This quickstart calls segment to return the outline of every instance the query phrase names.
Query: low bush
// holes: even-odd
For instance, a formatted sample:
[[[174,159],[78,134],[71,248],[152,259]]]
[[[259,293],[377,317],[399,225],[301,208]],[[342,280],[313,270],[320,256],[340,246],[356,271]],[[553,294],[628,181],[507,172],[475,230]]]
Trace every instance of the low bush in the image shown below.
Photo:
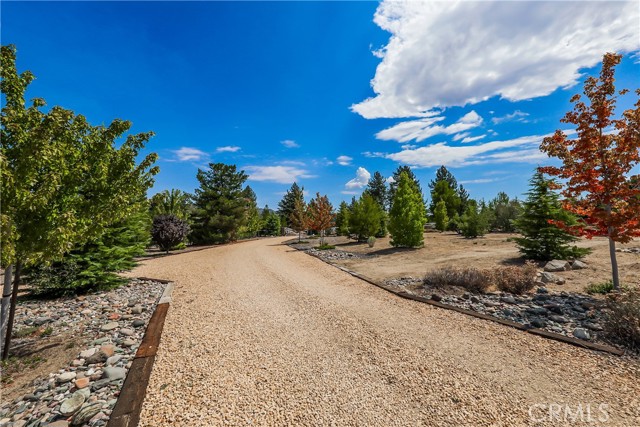
[[[496,268],[493,272],[493,282],[500,291],[515,294],[523,294],[530,291],[536,286],[537,267],[534,263],[528,262],[522,267],[513,266]]]
[[[594,283],[589,285],[585,287],[585,292],[589,294],[607,294],[613,291],[614,289],[613,281],[609,280],[609,281],[598,283]]]
[[[371,236],[367,238],[367,243],[370,248],[373,248],[375,244],[376,240],[377,239],[373,236]]]
[[[637,352],[640,351],[640,289],[625,289],[623,291],[609,294],[607,298],[603,324],[603,333],[610,341],[621,345]]]
[[[335,249],[335,247],[334,245],[324,244],[322,245],[316,246],[315,249],[320,250],[328,250]]]
[[[523,267],[498,267],[494,269],[480,269],[472,267],[459,268],[453,267],[447,267],[431,271],[427,273],[423,281],[424,285],[433,287],[456,286],[461,287],[471,292],[480,293],[486,292],[493,283],[500,291],[516,294],[521,294],[530,291],[535,286],[537,269],[536,265],[532,263],[528,263]]]
[[[423,282],[426,286],[438,287],[451,286],[458,286],[466,289],[472,292],[483,293],[491,286],[492,280],[492,276],[490,270],[483,270],[472,267],[463,268],[449,267],[439,269],[430,271],[426,275]]]
[[[153,241],[157,243],[161,250],[163,250],[167,252],[184,242],[190,232],[190,228],[188,224],[174,215],[159,215],[154,217],[151,232]]]

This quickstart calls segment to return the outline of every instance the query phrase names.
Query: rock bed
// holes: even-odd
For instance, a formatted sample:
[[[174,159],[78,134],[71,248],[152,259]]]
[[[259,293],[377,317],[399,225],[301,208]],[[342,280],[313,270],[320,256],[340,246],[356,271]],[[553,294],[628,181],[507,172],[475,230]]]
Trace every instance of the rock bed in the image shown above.
[[[71,298],[28,301],[17,306],[15,329],[33,326],[52,327],[52,337],[65,333],[71,333],[82,340],[82,349],[66,367],[34,381],[34,391],[12,402],[4,403],[0,409],[0,425],[16,427],[30,427],[103,426],[107,423],[152,313],[165,287],[162,283],[146,280],[132,279],[129,283],[112,291]],[[14,340],[14,346],[29,344],[29,339]]]
[[[338,250],[320,250],[313,248],[306,250],[307,254],[308,253],[318,257],[326,261],[361,258],[370,257],[367,255],[361,254],[357,254],[349,252]]]
[[[595,299],[585,295],[563,292],[550,294],[545,287],[539,287],[534,295],[513,295],[505,293],[491,292],[484,294],[473,294],[465,292],[461,296],[453,295],[432,294],[422,288],[411,291],[420,283],[421,279],[410,277],[387,280],[385,284],[402,288],[406,291],[428,297],[440,302],[522,324],[531,327],[544,329],[549,331],[590,341],[602,341],[598,335],[602,330],[602,309],[603,301]]]

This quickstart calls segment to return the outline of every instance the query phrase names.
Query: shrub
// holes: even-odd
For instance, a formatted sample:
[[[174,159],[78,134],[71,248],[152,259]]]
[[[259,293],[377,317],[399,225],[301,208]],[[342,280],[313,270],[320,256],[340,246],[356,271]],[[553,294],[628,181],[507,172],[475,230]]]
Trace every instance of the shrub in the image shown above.
[[[368,246],[371,248],[373,248],[375,244],[376,240],[377,239],[373,236],[370,236],[367,240]]]
[[[321,250],[328,250],[335,249],[335,246],[333,245],[326,244],[322,244],[318,246],[314,249]]]
[[[534,263],[527,262],[523,267],[517,267],[513,266],[509,267],[499,267],[493,271],[493,278],[495,286],[501,291],[516,294],[522,294],[528,292],[534,288],[536,283],[537,267]]]
[[[447,267],[429,272],[425,277],[423,283],[428,286],[438,287],[449,286],[456,286],[461,287],[471,292],[480,293],[486,292],[491,285],[495,284],[498,289],[502,291],[517,294],[521,294],[531,290],[535,286],[537,269],[534,263],[528,263],[523,267],[499,267],[495,269],[479,269],[472,267],[459,268],[451,267]]]
[[[585,288],[585,292],[589,294],[608,294],[614,290],[614,285],[612,280],[607,281],[599,283],[594,283],[589,285]]]
[[[167,252],[181,243],[185,240],[190,230],[189,226],[186,222],[171,214],[167,215],[159,215],[154,218],[151,232],[154,242],[156,242],[161,249]]]
[[[607,298],[606,307],[603,324],[604,334],[610,341],[614,342],[636,351],[640,351],[640,289],[628,290],[617,293],[612,293]]]
[[[449,267],[439,269],[430,271],[426,275],[423,281],[424,285],[436,287],[451,286],[458,286],[466,289],[472,292],[479,293],[484,293],[490,286],[492,282],[492,276],[490,270],[483,270],[472,267],[463,268]]]

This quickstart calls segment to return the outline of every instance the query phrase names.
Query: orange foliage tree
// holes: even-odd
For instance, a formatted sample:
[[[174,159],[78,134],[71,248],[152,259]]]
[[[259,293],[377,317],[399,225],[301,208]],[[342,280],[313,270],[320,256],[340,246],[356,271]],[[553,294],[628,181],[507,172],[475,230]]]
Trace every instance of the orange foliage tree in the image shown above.
[[[320,233],[320,244],[323,245],[324,241],[325,231],[334,225],[335,220],[335,216],[333,212],[333,208],[327,196],[322,196],[318,192],[315,198],[311,200],[308,207],[309,219],[309,228]]]
[[[562,178],[564,182],[562,194],[565,198],[564,207],[582,218],[583,222],[577,226],[568,227],[564,224],[558,224],[588,238],[599,236],[608,236],[614,288],[619,289],[619,278],[615,247],[615,242],[625,243],[640,235],[640,188],[637,184],[639,175],[631,175],[632,168],[640,163],[640,89],[635,92],[639,98],[631,109],[625,110],[620,118],[614,118],[615,106],[618,97],[628,93],[627,89],[616,92],[614,84],[615,66],[621,62],[621,55],[608,53],[604,55],[599,78],[591,77],[584,82],[584,94],[588,99],[588,103],[582,102],[580,94],[572,97],[573,109],[564,116],[561,122],[576,125],[576,139],[571,139],[559,129],[553,136],[544,138],[540,148],[550,156],[559,158],[564,163],[559,167],[548,166],[540,168],[541,172]]]

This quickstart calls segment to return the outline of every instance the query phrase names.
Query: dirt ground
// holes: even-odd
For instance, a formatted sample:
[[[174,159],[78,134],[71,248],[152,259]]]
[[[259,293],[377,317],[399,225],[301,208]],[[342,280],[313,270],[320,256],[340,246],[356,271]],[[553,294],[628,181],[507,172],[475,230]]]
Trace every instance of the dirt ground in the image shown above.
[[[500,265],[521,265],[523,261],[514,242],[509,240],[517,234],[494,233],[475,239],[467,239],[454,233],[427,232],[424,236],[424,247],[417,249],[404,249],[391,247],[389,238],[379,238],[372,249],[365,243],[359,243],[344,237],[329,237],[325,240],[339,249],[355,253],[373,255],[369,257],[335,261],[335,263],[378,280],[383,280],[407,276],[422,277],[427,271],[447,266],[471,266],[479,268],[490,268]],[[549,290],[554,291],[583,292],[585,287],[591,284],[604,282],[611,279],[611,269],[608,242],[605,238],[595,238],[591,240],[581,239],[576,246],[592,248],[592,253],[583,259],[589,265],[589,269],[556,273],[567,280],[564,285],[548,285]],[[632,286],[640,286],[640,254],[617,252],[621,283]],[[623,248],[640,247],[640,238],[634,241],[617,247]]]

